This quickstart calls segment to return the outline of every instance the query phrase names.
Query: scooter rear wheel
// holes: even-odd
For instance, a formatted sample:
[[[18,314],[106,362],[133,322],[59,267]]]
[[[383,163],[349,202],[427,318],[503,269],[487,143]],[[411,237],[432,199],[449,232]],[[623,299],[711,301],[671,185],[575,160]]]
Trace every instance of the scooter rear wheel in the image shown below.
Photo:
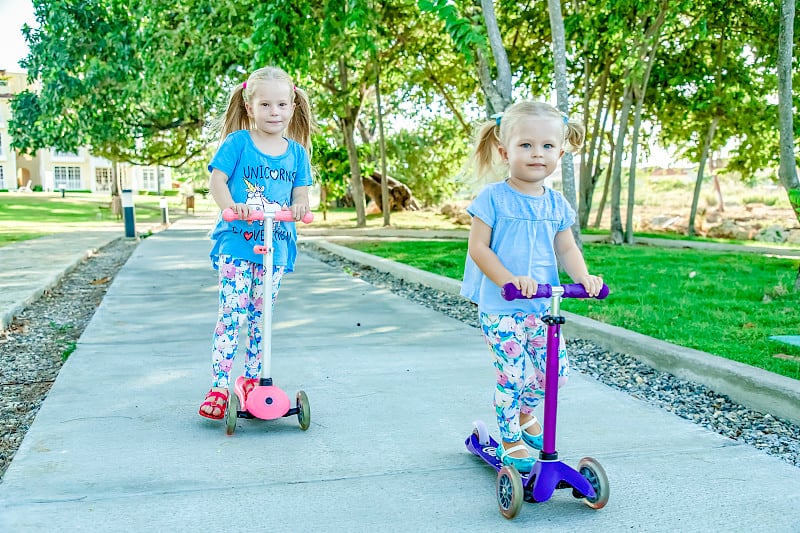
[[[235,432],[238,417],[239,401],[237,394],[233,391],[229,391],[229,399],[227,409],[225,414],[226,428],[226,434],[230,436]]]
[[[301,390],[297,392],[296,399],[296,406],[298,410],[298,421],[302,430],[307,430],[310,425],[311,416],[309,400],[305,392]]]
[[[523,502],[524,493],[520,473],[512,466],[505,465],[498,471],[497,484],[497,497],[499,509],[504,518],[511,519],[518,514]]]
[[[595,492],[595,497],[590,499],[584,496],[583,502],[590,507],[594,509],[601,509],[607,504],[610,494],[610,488],[607,476],[603,468],[599,462],[591,457],[585,457],[579,461],[577,469],[580,474],[590,483]],[[575,496],[579,497],[582,495],[578,494]]]
[[[490,438],[488,430],[484,422],[479,420],[474,422],[473,423],[473,435],[475,435],[478,440],[479,444],[483,446],[488,446],[490,443]]]

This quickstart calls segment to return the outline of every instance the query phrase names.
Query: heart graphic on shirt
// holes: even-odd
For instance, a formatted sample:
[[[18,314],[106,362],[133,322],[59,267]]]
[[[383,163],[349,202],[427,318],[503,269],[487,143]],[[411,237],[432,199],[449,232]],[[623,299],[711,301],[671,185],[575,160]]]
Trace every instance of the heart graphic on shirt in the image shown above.
[[[270,172],[270,176],[273,180],[278,178],[279,172],[280,171],[271,169]]]
[[[253,232],[244,232],[243,235],[246,240],[251,240],[253,236]]]

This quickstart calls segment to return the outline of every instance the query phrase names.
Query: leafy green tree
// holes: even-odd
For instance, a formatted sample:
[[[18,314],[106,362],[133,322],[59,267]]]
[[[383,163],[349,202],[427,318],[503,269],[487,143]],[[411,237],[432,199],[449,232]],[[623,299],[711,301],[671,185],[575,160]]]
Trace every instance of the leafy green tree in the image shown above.
[[[467,157],[471,146],[468,137],[461,134],[461,126],[454,117],[434,116],[417,123],[413,130],[401,130],[387,138],[389,174],[409,186],[414,192],[417,199],[427,206],[435,205],[451,197],[463,187],[468,186],[464,181],[463,162]]]
[[[33,3],[39,28],[24,30],[31,50],[23,64],[37,89],[23,92],[12,101],[13,119],[10,125],[15,147],[24,153],[47,147],[70,150],[89,145],[93,154],[134,164],[176,166],[201,153],[206,143],[201,131],[214,93],[203,89],[211,84],[195,39],[199,32],[182,33],[170,27],[182,21],[184,29],[191,18],[185,6],[169,8],[153,2],[130,3],[119,0],[59,0],[49,1],[37,0]],[[187,55],[194,55],[196,62],[185,61]]]
[[[322,115],[334,116],[348,153],[350,168],[350,187],[357,214],[357,225],[363,228],[366,224],[365,200],[355,135],[358,120],[367,92],[374,83],[374,43],[368,30],[376,26],[376,12],[363,0],[344,2],[332,0],[316,1],[276,0],[259,4],[254,10],[255,18],[253,42],[258,44],[255,57],[261,62],[283,66],[310,81],[318,92],[316,101]]]
[[[668,37],[668,43],[654,70],[653,112],[658,118],[664,143],[679,146],[681,155],[699,164],[690,211],[689,233],[694,234],[699,195],[709,154],[722,148],[739,137],[743,143],[728,168],[728,172],[736,170],[752,176],[759,169],[769,165],[772,156],[757,145],[770,146],[773,135],[764,129],[767,124],[774,125],[774,106],[768,104],[769,95],[775,91],[774,56],[771,33],[764,29],[775,24],[775,10],[759,0],[742,0],[731,2],[710,1],[696,2],[692,17],[685,16],[682,30]]]

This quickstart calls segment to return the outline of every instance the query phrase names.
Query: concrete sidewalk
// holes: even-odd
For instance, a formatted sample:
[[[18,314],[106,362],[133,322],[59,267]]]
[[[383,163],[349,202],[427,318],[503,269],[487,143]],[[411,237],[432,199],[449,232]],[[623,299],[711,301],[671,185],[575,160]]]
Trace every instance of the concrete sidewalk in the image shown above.
[[[124,231],[87,231],[56,234],[0,247],[0,326],[0,331],[6,328],[25,307],[40,297],[46,291],[56,286],[63,276],[70,271],[89,255],[118,238],[124,238]]]
[[[141,243],[115,280],[54,385],[0,485],[0,531],[233,531],[492,531],[523,528],[536,531],[746,531],[797,532],[800,528],[800,470],[746,445],[739,444],[576,373],[560,394],[558,437],[560,457],[572,465],[588,454],[601,462],[610,477],[611,498],[605,509],[593,511],[562,490],[546,503],[526,504],[515,520],[506,522],[497,511],[494,472],[463,448],[473,420],[483,419],[497,438],[492,405],[493,370],[478,331],[302,255],[295,273],[285,277],[275,310],[273,376],[290,397],[300,388],[308,393],[312,412],[310,430],[301,432],[295,417],[272,422],[240,420],[235,435],[227,437],[222,423],[199,418],[196,411],[210,383],[209,344],[216,313],[216,277],[208,262],[207,220],[186,218]]]

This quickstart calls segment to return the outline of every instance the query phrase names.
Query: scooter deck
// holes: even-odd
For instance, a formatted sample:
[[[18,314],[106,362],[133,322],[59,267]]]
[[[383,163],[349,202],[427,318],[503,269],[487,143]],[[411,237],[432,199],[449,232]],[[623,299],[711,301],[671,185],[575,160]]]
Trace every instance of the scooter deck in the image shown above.
[[[595,491],[586,479],[573,468],[560,461],[537,461],[530,473],[520,473],[522,484],[524,488],[525,500],[531,502],[548,500],[556,489],[574,489],[580,494],[595,498]],[[474,430],[465,441],[466,449],[480,458],[499,472],[504,465],[496,456],[496,449],[500,444],[488,435],[488,442],[481,443],[478,433]]]
[[[500,445],[490,435],[488,438],[488,443],[481,443],[478,436],[473,431],[465,441],[466,448],[472,453],[480,458],[491,466],[498,472],[504,465],[496,456],[496,448]]]

